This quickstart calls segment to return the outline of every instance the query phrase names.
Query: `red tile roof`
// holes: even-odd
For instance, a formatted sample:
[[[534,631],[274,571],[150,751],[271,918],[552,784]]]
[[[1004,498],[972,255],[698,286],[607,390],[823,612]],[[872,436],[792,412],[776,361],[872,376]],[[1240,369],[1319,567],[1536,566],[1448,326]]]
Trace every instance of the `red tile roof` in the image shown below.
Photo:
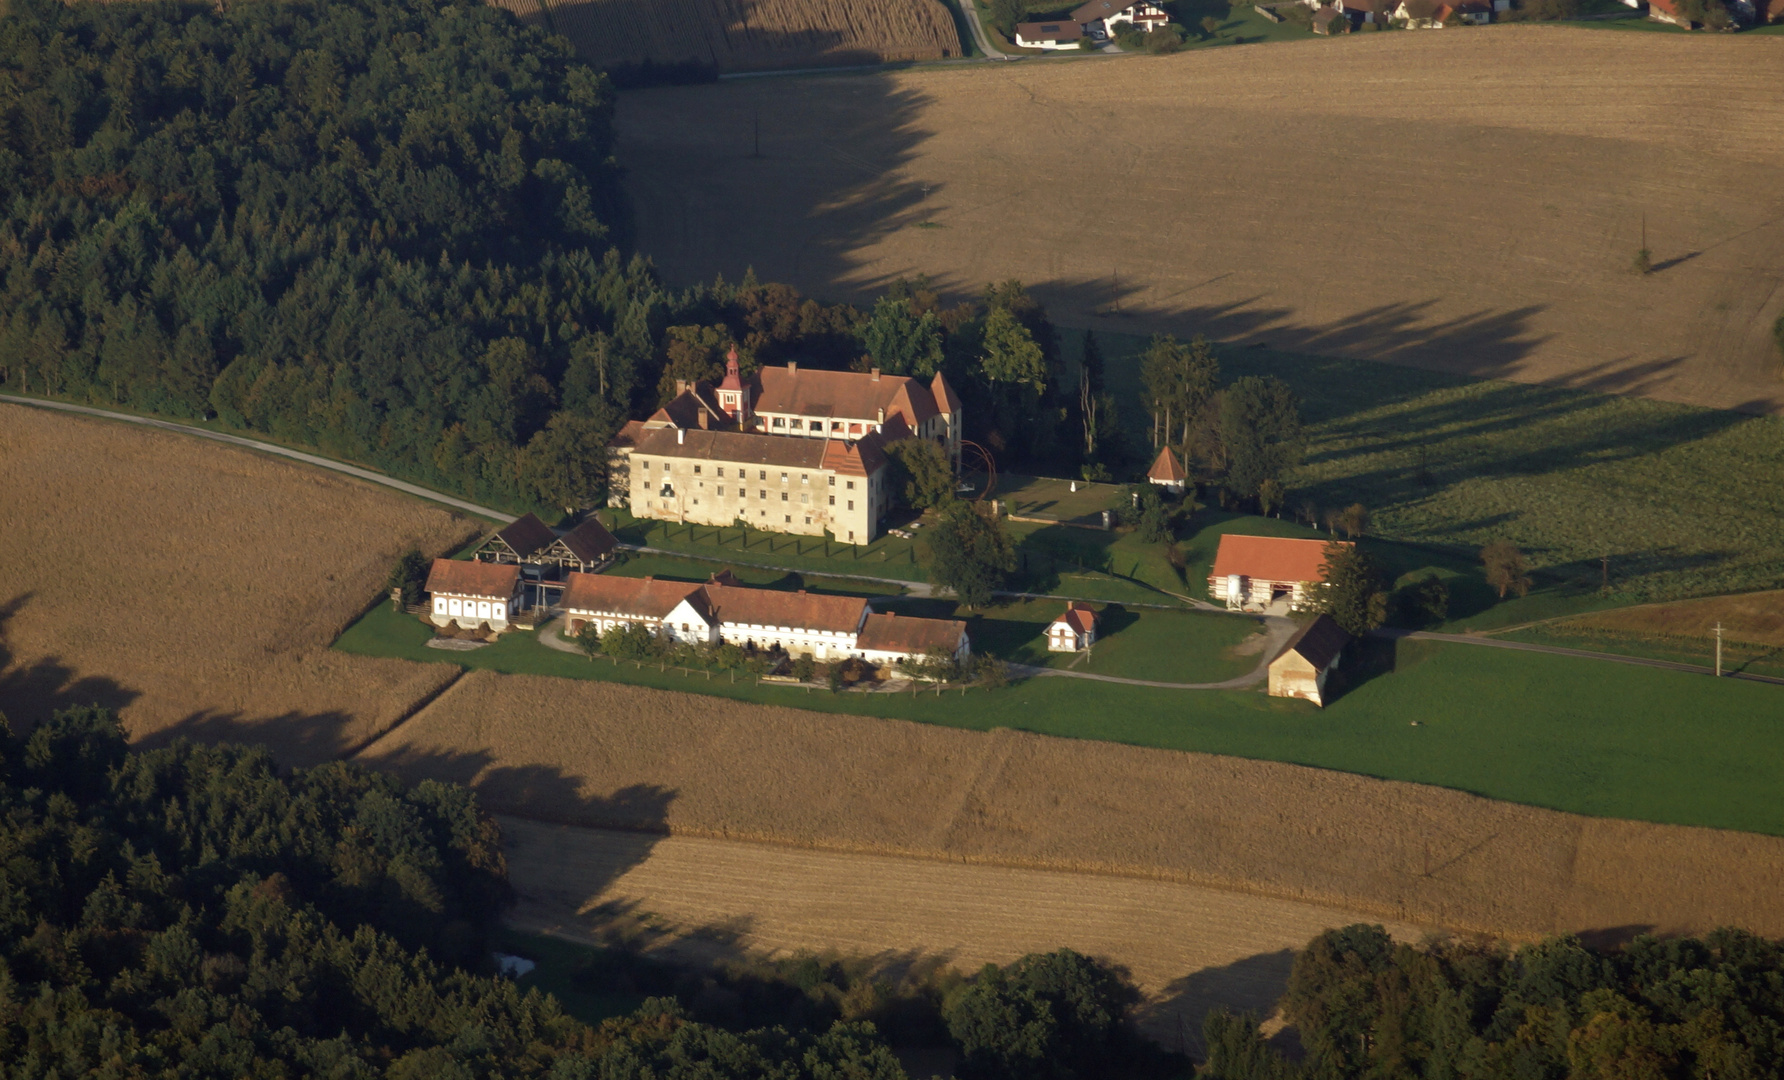
[[[836,596],[799,592],[792,592],[709,583],[703,587],[710,607],[722,623],[853,633],[857,631],[867,610],[866,601],[856,597]]]
[[[933,648],[940,648],[952,654],[958,650],[966,633],[966,625],[964,621],[932,619],[869,613],[857,639],[857,647],[862,650],[902,653],[908,655],[921,655]]]
[[[1093,632],[1097,621],[1097,613],[1086,606],[1073,601],[1068,601],[1067,610],[1054,620],[1054,624],[1064,623],[1080,635]]]
[[[939,412],[934,396],[921,382],[904,376],[862,374],[857,372],[799,369],[795,364],[784,367],[763,367],[756,376],[761,389],[753,411],[760,413],[831,417],[878,422],[881,410],[889,417],[901,414],[912,429]]]
[[[930,386],[930,393],[940,413],[947,415],[954,415],[961,412],[961,402],[942,373],[938,371]],[[1777,1],[1784,4],[1784,0]]]
[[[1169,446],[1165,446],[1162,450],[1148,472],[1148,479],[1170,483],[1181,483],[1187,479],[1187,473]]]
[[[574,572],[569,574],[560,607],[580,612],[603,612],[638,618],[663,619],[683,600],[700,591],[702,587],[695,583],[643,578],[629,578]]]
[[[1324,580],[1325,547],[1329,541],[1314,539],[1302,539],[1228,534],[1221,536],[1211,577],[1215,579],[1236,575],[1266,581],[1315,582]]]
[[[516,563],[502,564],[471,561],[436,559],[432,564],[425,588],[427,593],[507,600],[513,596],[519,580],[520,568]]]

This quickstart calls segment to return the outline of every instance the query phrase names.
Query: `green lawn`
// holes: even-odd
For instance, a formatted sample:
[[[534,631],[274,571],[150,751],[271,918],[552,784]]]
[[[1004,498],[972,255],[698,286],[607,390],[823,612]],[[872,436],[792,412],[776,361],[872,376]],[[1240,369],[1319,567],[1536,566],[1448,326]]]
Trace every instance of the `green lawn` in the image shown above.
[[[737,566],[750,564],[913,581],[925,581],[925,573],[918,560],[918,543],[885,534],[866,546],[841,543],[822,537],[798,536],[749,528],[675,524],[638,518],[623,510],[602,510],[601,516],[620,540]]]
[[[1024,475],[999,473],[991,498],[1007,503],[1007,512],[1016,516],[1041,518],[1053,522],[1070,522],[1100,526],[1102,510],[1119,508],[1125,490],[1122,485],[1094,483]],[[982,483],[983,473],[973,476],[974,483]]]
[[[1645,634],[1614,629],[1579,626],[1564,622],[1528,627],[1494,635],[1509,640],[1714,667],[1715,649],[1713,638],[1662,634]],[[1744,672],[1784,678],[1784,649],[1769,645],[1728,640],[1723,645],[1723,668],[1725,672]]]
[[[873,580],[832,578],[711,560],[651,554],[628,554],[616,565],[605,572],[611,576],[630,577],[652,577],[703,583],[720,570],[728,570],[745,585],[791,591],[803,589],[812,592],[867,596],[899,595],[905,590],[901,586]]]
[[[888,717],[982,730],[1005,727],[1055,735],[1274,760],[1462,789],[1495,798],[1588,814],[1784,834],[1784,761],[1779,724],[1784,693],[1776,686],[1475,646],[1404,641],[1365,679],[1325,710],[1256,692],[1175,691],[1063,678],[1033,678],[1003,689],[916,695],[831,694],[710,675],[637,668],[547,650],[528,634],[510,635],[494,646],[465,654],[426,649],[428,629],[381,604],[339,639],[342,650],[502,671],[615,681],[830,712]]]
[[[1600,589],[1601,557],[1608,554],[1612,603],[1759,590],[1784,586],[1784,488],[1751,480],[1784,460],[1784,420],[1545,386],[1475,379],[1368,361],[1312,356],[1263,348],[1222,347],[1222,376],[1275,375],[1301,394],[1311,439],[1306,463],[1290,481],[1289,510],[1364,503],[1374,514],[1373,536],[1427,546],[1466,566],[1486,541],[1508,539],[1529,554],[1550,597],[1581,603]],[[1145,337],[1099,331],[1111,391],[1132,413],[1125,418],[1131,430],[1146,430],[1139,408],[1138,355]],[[1082,333],[1067,330],[1062,337],[1075,356]]]

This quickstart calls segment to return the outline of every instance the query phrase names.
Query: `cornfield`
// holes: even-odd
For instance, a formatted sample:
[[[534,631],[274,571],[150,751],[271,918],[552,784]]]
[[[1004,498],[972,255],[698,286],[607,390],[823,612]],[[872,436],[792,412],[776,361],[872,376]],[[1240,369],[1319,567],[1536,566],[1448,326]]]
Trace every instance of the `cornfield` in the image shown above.
[[[814,64],[826,65],[948,58],[962,55],[952,16],[938,0],[889,0],[873,4],[836,4],[802,0],[496,0],[525,23],[545,26],[565,36],[586,59],[603,66],[631,67],[643,64],[709,66],[720,71],[756,70]]]

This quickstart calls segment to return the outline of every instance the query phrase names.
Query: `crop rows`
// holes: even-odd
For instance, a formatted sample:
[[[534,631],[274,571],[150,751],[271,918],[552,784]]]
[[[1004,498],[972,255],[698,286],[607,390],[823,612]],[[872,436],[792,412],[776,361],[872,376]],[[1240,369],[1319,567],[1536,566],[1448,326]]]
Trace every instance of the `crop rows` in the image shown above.
[[[831,4],[805,0],[588,0],[549,4],[549,23],[591,61],[602,65],[673,64],[708,64],[722,71],[760,69],[803,64],[832,64],[945,58],[960,55],[960,46],[951,16],[938,0],[892,0],[870,5]],[[502,5],[529,22],[541,0],[503,0]]]

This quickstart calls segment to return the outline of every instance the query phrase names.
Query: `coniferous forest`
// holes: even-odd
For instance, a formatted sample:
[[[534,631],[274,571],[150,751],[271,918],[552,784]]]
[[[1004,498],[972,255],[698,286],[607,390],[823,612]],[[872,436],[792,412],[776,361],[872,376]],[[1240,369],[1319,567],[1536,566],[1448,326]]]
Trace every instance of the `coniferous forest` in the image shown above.
[[[566,43],[477,0],[328,0],[272,4],[10,2],[0,32],[0,388],[221,423],[359,461],[444,489],[501,502],[572,506],[597,500],[606,478],[591,466],[618,422],[656,407],[678,379],[720,374],[726,348],[739,346],[747,367],[790,359],[825,368],[875,363],[892,373],[950,372],[987,440],[1014,460],[1071,451],[1076,439],[1054,437],[1080,395],[1061,387],[1058,351],[1047,316],[1014,282],[988,288],[981,301],[947,307],[921,284],[899,287],[872,312],[822,303],[752,278],[672,289],[628,246],[613,151],[611,82],[573,57]]]

